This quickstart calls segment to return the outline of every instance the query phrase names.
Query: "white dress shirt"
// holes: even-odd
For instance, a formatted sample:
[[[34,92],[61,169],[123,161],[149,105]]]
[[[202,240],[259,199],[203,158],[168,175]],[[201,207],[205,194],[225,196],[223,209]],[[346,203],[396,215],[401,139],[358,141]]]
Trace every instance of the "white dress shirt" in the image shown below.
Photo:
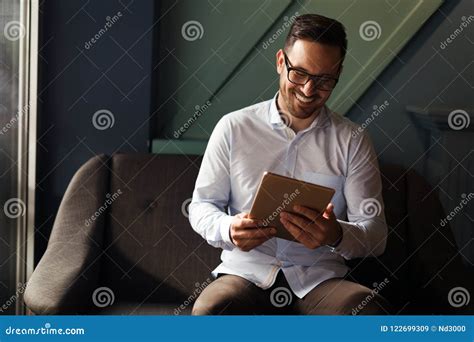
[[[277,94],[272,100],[259,103],[223,116],[217,124],[209,140],[196,183],[192,201],[189,207],[189,217],[192,227],[212,246],[223,249],[221,257],[222,263],[211,273],[215,278],[219,273],[239,275],[266,290],[273,285],[278,271],[282,270],[292,290],[301,299],[318,284],[330,278],[342,277],[349,271],[344,259],[381,255],[385,249],[387,229],[383,207],[381,180],[375,153],[369,138],[356,124],[324,107],[309,127],[296,133],[283,122],[276,105]],[[249,252],[242,251],[233,244],[230,238],[230,227],[232,216],[242,212],[249,212],[261,178],[266,171],[337,189],[332,201],[335,207],[334,212],[342,228],[343,237],[336,249],[325,246],[314,249],[306,248],[303,244],[273,237]]]

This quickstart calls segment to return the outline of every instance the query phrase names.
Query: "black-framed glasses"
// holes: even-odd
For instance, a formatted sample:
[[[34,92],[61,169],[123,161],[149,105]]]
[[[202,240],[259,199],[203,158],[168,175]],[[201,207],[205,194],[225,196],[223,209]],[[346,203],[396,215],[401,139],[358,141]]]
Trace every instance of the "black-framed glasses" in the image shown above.
[[[324,75],[312,75],[298,68],[292,67],[287,55],[283,51],[286,66],[287,70],[287,77],[290,82],[297,85],[305,85],[309,80],[313,80],[316,88],[325,91],[330,91],[334,89],[339,79],[332,77]]]

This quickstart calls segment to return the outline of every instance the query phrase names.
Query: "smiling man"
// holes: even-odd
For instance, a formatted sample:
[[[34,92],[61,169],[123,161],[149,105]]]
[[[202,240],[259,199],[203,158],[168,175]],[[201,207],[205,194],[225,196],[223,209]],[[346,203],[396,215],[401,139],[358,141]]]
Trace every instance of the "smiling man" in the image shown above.
[[[375,256],[382,254],[385,248],[387,231],[383,209],[381,181],[376,156],[372,145],[366,133],[354,135],[357,125],[327,108],[326,104],[342,72],[347,43],[344,27],[336,20],[313,14],[296,17],[283,48],[276,53],[276,69],[279,75],[279,90],[273,99],[225,115],[217,124],[211,136],[203,159],[190,206],[190,221],[193,228],[214,247],[223,249],[222,262],[212,273],[217,279],[202,292],[194,305],[193,314],[350,314],[356,312],[362,314],[387,314],[388,304],[382,297],[365,287],[349,280],[350,271],[345,263],[345,259]],[[275,238],[275,228],[259,228],[261,222],[249,218],[248,214],[261,177],[266,170],[271,172],[334,188],[337,192],[323,214],[306,207],[293,207],[298,214],[281,213],[280,220],[288,231],[297,238],[298,242]],[[287,300],[281,305],[282,295]]]

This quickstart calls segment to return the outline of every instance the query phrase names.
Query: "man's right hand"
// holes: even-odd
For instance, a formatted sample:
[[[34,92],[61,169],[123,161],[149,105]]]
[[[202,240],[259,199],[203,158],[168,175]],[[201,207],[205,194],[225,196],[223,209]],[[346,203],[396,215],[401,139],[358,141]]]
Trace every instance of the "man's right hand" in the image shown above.
[[[232,241],[241,251],[249,251],[265,242],[276,235],[276,228],[272,227],[258,227],[258,225],[261,221],[254,219],[250,219],[248,213],[241,213],[234,216],[231,222],[230,235]]]

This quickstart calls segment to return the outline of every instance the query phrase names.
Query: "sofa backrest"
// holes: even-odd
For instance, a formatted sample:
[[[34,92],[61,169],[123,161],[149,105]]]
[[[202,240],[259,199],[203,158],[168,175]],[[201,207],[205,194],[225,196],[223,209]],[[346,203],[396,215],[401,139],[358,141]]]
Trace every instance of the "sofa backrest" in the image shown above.
[[[107,220],[104,239],[105,252],[102,258],[102,282],[113,289],[115,294],[122,299],[129,299],[151,302],[181,302],[198,295],[211,279],[210,273],[218,264],[221,251],[210,246],[196,233],[192,230],[187,217],[187,207],[191,198],[201,161],[200,156],[141,154],[115,154],[110,160],[111,179],[108,197],[112,202]],[[385,204],[389,209],[386,214],[390,230],[387,252],[380,260],[371,258],[351,261],[354,279],[369,284],[382,281],[397,265],[393,260],[403,260],[406,256],[404,245],[407,226],[403,219],[406,215],[405,204],[406,196],[403,181],[399,181],[395,187],[391,181],[399,178],[403,170],[394,166],[382,167]],[[392,286],[395,292],[399,290]]]
[[[405,169],[397,165],[385,164],[380,164],[380,171],[382,183],[386,220],[388,231],[386,248],[384,254],[378,257],[369,257],[361,259],[355,259],[347,262],[351,268],[349,274],[349,278],[370,288],[378,290],[383,295],[396,307],[403,306],[408,300],[407,296],[410,292],[409,263],[401,264],[406,260],[409,255],[407,246],[410,226],[407,212],[408,198],[408,178],[410,175]]]
[[[220,250],[210,247],[205,240],[191,229],[187,215],[187,206],[190,201],[199,169],[201,157],[195,156],[179,156],[148,154],[115,154],[110,160],[111,176],[109,198],[114,198],[107,218],[104,240],[105,253],[102,257],[102,282],[112,289],[117,297],[124,301],[128,298],[135,301],[180,303],[198,295],[211,279],[210,273],[219,263]]]

